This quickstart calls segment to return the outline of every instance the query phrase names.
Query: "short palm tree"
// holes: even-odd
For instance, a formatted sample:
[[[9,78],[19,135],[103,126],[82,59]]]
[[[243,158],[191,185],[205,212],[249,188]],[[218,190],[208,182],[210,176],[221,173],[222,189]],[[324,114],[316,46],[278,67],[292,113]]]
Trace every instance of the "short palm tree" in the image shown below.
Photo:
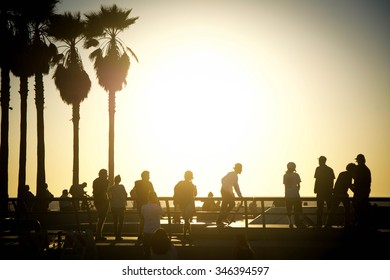
[[[136,56],[133,51],[124,44],[118,36],[120,33],[136,22],[138,17],[129,18],[132,9],[126,10],[119,8],[115,5],[109,7],[101,6],[100,11],[86,14],[87,20],[87,31],[86,33],[87,39],[84,46],[87,48],[92,47],[97,47],[90,55],[90,59],[94,61],[94,68],[100,85],[108,92],[109,98],[109,143],[108,162],[109,180],[113,183],[114,171],[114,127],[115,105],[115,96],[116,92],[120,91],[126,83],[126,79],[130,65],[130,60],[129,53],[138,61]]]
[[[79,131],[80,109],[80,103],[87,97],[91,87],[91,81],[88,75],[84,69],[81,57],[76,46],[84,37],[85,23],[81,20],[80,13],[72,14],[68,12],[61,15],[57,15],[52,18],[49,27],[49,35],[55,38],[56,41],[61,42],[65,44],[65,50],[59,57],[59,63],[56,69],[53,77],[57,88],[60,92],[62,100],[67,104],[72,106],[73,138],[73,174],[72,185],[79,185]]]

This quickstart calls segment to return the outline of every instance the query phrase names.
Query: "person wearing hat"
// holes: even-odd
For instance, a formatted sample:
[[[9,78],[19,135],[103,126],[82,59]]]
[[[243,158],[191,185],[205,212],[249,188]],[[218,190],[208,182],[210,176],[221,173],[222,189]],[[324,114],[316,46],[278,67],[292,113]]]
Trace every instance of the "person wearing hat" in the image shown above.
[[[229,215],[231,210],[235,207],[235,198],[233,188],[239,197],[242,197],[238,181],[238,174],[241,174],[242,170],[242,163],[236,163],[234,167],[234,171],[227,173],[221,180],[222,185],[221,190],[222,200],[221,204],[220,213],[217,220],[217,226],[223,226],[225,221]]]
[[[318,158],[319,166],[315,169],[314,179],[315,177],[314,193],[316,194],[317,204],[317,227],[322,227],[322,221],[324,209],[325,202],[327,211],[328,213],[331,207],[333,186],[334,182],[335,176],[334,172],[332,168],[326,165],[327,158],[325,156],[321,156]]]
[[[370,170],[366,165],[366,160],[364,154],[358,154],[355,159],[357,163],[356,174],[354,180],[353,193],[354,191],[353,203],[355,211],[355,222],[358,227],[366,227],[368,224],[369,197],[371,189],[371,174]]]
[[[301,180],[300,176],[296,171],[296,164],[293,162],[289,162],[287,165],[287,170],[283,177],[283,183],[285,187],[285,195],[287,215],[289,222],[289,227],[294,229],[294,226],[291,217],[293,210],[294,212],[294,221],[296,226],[299,228],[305,227],[302,221],[302,204],[299,191],[300,191],[300,186]]]

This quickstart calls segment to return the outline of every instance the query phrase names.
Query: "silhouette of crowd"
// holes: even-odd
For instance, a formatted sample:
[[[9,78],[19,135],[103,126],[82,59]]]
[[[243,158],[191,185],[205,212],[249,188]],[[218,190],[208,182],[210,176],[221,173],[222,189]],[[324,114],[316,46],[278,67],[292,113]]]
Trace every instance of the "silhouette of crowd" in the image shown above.
[[[141,179],[134,182],[134,186],[129,193],[121,182],[121,175],[116,175],[112,184],[108,179],[108,173],[107,169],[101,169],[92,184],[93,199],[87,199],[85,188],[87,183],[71,186],[69,190],[64,189],[59,201],[60,211],[79,211],[85,209],[92,200],[97,213],[95,237],[96,242],[108,240],[103,234],[108,212],[111,212],[113,220],[113,234],[116,241],[121,241],[128,197],[132,200],[137,211],[139,219],[138,230],[138,243],[143,245],[143,255],[145,259],[177,259],[177,253],[169,236],[161,226],[160,219],[166,214],[160,204],[158,196],[150,179],[150,172],[146,170],[141,173]],[[370,224],[370,207],[369,198],[371,187],[371,173],[366,164],[366,160],[364,154],[360,154],[355,158],[356,163],[348,163],[344,171],[340,172],[336,178],[333,169],[326,164],[327,160],[326,156],[320,156],[314,174],[314,193],[316,197],[316,220],[313,227],[322,228],[330,228],[335,225],[335,220],[341,204],[344,211],[343,227],[369,228]],[[221,178],[221,205],[215,202],[213,193],[209,192],[207,200],[204,200],[201,209],[205,211],[219,211],[218,217],[215,223],[218,227],[227,227],[232,221],[232,211],[236,205],[236,196],[243,198],[238,181],[238,175],[243,171],[242,163],[236,163],[231,171]],[[194,175],[192,171],[188,170],[184,172],[184,178],[173,187],[173,202],[175,211],[180,215],[176,218],[184,220],[182,233],[183,239],[191,242],[192,237],[191,222],[196,213],[195,201],[199,189],[193,184]],[[305,221],[300,193],[301,179],[294,162],[288,162],[286,171],[283,177],[285,203],[278,203],[286,208],[289,228],[304,228],[310,226]],[[46,184],[45,193],[41,197],[46,198],[44,203],[37,203],[36,197],[29,191],[29,185],[21,189],[20,198],[22,209],[26,212],[37,210],[46,211],[54,197]],[[238,259],[252,259],[256,257],[245,236],[236,235],[236,243],[235,254]],[[258,212],[255,198],[249,205],[249,213],[254,215]],[[348,190],[353,191],[353,199],[349,197]]]

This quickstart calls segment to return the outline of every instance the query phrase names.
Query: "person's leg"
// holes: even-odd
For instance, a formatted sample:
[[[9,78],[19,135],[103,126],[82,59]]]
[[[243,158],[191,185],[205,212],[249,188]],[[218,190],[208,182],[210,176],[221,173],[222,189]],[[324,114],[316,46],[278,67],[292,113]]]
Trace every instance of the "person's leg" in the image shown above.
[[[331,227],[333,223],[333,219],[336,211],[340,202],[339,198],[335,196],[333,196],[331,203],[329,206],[329,209],[326,222],[325,225],[325,227],[329,228]],[[328,208],[328,203],[327,206]]]
[[[117,237],[118,233],[118,216],[117,209],[115,208],[111,208],[111,211],[113,219],[113,232],[115,237]]]
[[[344,227],[347,228],[350,226],[350,202],[348,197],[346,197],[341,200],[344,210]]]
[[[298,227],[304,227],[302,213],[303,213],[302,208],[302,203],[300,199],[301,198],[294,198],[293,204],[294,210],[294,217],[295,225]]]
[[[96,230],[96,239],[103,239],[103,234],[102,236],[103,228],[106,219],[106,215],[108,210],[108,205],[103,204],[98,207],[97,206],[98,218]],[[96,207],[96,204],[95,205]]]
[[[289,224],[289,227],[292,228],[293,228],[293,223],[291,218],[292,210],[292,204],[291,199],[286,198],[286,206],[287,216]]]
[[[220,213],[217,220],[217,224],[223,223],[224,219],[225,221],[226,215],[226,214],[228,203],[226,200],[222,199],[220,211]]]
[[[144,239],[143,238],[143,233],[144,223],[144,219],[142,215],[141,214],[141,207],[140,203],[137,203],[137,208],[139,216],[139,220],[138,235],[138,240]]]
[[[317,225],[318,227],[322,227],[322,220],[323,212],[324,202],[324,198],[320,195],[317,194]]]
[[[124,217],[125,209],[123,208],[119,210],[118,217],[118,225],[117,238],[120,239],[121,239],[122,232],[124,220]]]

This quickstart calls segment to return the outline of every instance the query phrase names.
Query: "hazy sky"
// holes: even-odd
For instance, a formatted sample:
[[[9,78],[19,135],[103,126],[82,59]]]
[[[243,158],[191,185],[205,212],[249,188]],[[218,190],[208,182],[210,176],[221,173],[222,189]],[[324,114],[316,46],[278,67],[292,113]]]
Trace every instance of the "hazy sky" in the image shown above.
[[[111,1],[63,0],[57,11],[85,12],[98,11],[101,5],[117,4],[121,8],[132,9],[131,16],[139,16],[138,21],[122,34],[121,38],[138,55],[139,63],[133,62],[127,78],[127,87],[117,93],[115,123],[115,173],[120,175],[128,192],[143,170],[151,171],[151,179],[159,196],[171,196],[175,185],[187,170],[193,170],[199,196],[206,196],[210,190],[219,197],[220,180],[238,161],[244,165],[239,180],[243,196],[284,196],[282,178],[288,161],[294,161],[302,180],[301,196],[313,196],[314,172],[320,155],[325,155],[336,176],[361,152],[365,155],[373,177],[371,197],[390,196],[388,177],[390,152],[390,8],[389,1],[265,1],[255,0],[187,1],[163,0]],[[87,99],[81,105],[80,134],[80,182],[88,182],[87,193],[92,194],[92,183],[101,168],[108,168],[108,95],[98,84],[89,55],[92,50],[83,50],[80,44],[86,69],[92,81],[92,88]],[[53,81],[51,72],[45,79],[45,113],[46,175],[49,188],[56,197],[72,184],[72,109],[62,101]],[[16,196],[18,173],[20,102],[18,80],[12,77],[10,123],[9,195]],[[34,80],[30,78],[28,104],[28,129],[27,182],[36,193],[36,112],[34,100]]]

